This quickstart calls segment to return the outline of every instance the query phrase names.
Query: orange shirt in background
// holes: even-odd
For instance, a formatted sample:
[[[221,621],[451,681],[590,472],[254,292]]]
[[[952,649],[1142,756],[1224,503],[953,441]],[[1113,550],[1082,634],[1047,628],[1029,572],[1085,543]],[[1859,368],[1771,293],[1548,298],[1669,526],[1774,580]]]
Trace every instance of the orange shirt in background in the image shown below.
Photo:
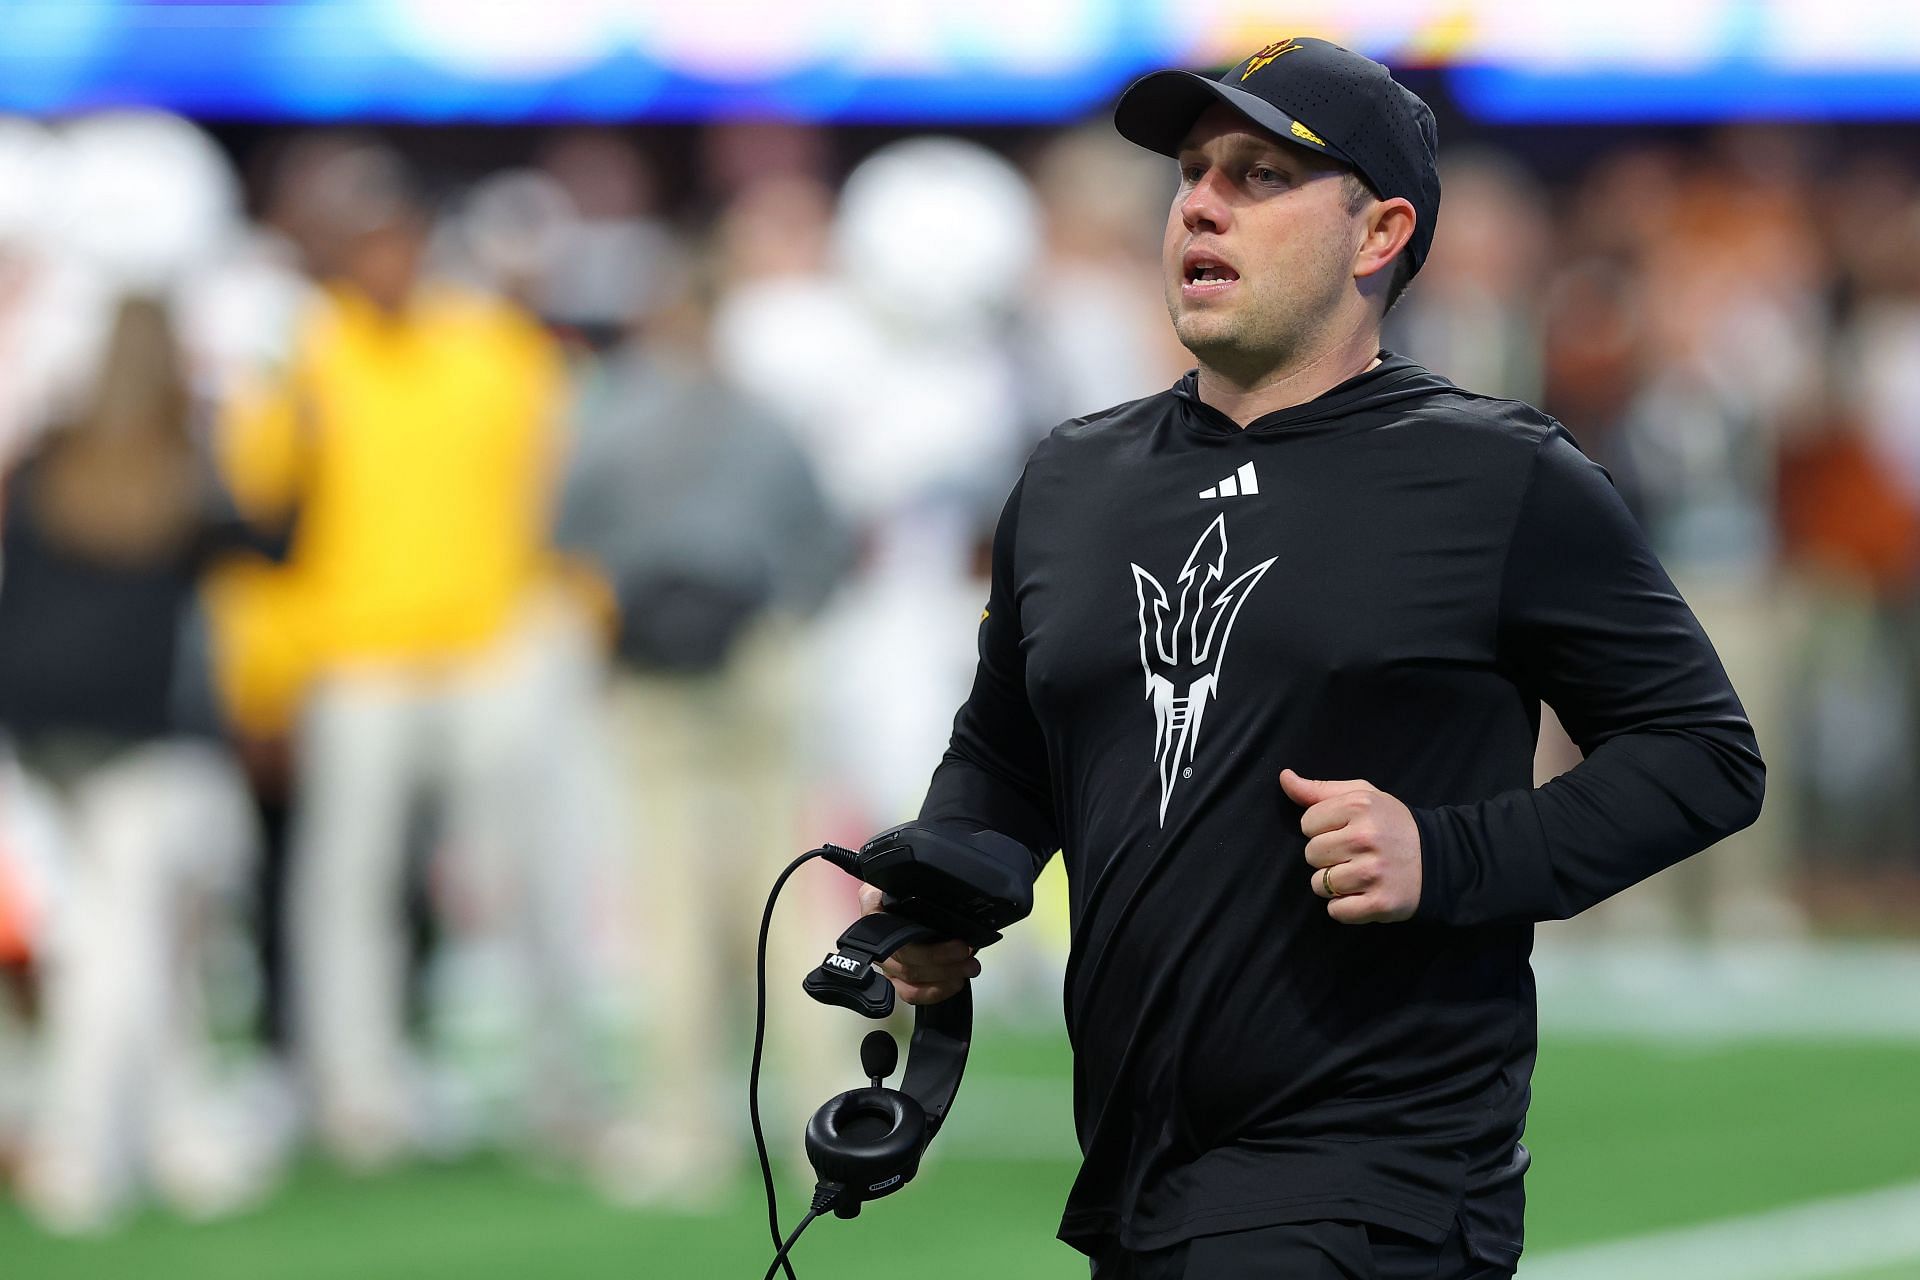
[[[1890,596],[1912,588],[1920,574],[1920,511],[1863,434],[1841,423],[1813,438],[1783,446],[1779,488],[1780,515],[1784,553],[1790,561],[1840,574]]]

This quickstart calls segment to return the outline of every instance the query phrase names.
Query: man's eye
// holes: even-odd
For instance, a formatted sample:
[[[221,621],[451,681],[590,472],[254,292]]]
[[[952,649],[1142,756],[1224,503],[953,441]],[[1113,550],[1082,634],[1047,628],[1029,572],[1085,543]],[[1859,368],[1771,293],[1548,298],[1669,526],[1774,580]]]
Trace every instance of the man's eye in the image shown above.
[[[1284,180],[1283,175],[1277,170],[1269,166],[1255,166],[1250,172],[1250,176],[1257,182],[1264,184],[1278,183]]]
[[[1204,166],[1196,164],[1189,164],[1181,167],[1180,172],[1181,180],[1188,185],[1196,184],[1204,173]]]

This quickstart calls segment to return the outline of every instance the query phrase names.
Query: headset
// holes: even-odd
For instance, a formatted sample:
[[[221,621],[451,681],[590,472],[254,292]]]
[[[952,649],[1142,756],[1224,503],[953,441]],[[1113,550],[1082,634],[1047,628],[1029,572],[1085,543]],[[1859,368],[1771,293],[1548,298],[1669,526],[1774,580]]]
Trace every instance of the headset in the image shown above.
[[[769,1280],[782,1268],[794,1280],[788,1253],[810,1222],[830,1210],[842,1220],[856,1217],[865,1202],[895,1193],[915,1175],[926,1147],[941,1127],[956,1096],[972,1038],[971,983],[945,1002],[917,1006],[906,1066],[899,1090],[882,1083],[897,1065],[898,1049],[889,1033],[877,1029],[863,1040],[860,1059],[869,1085],[840,1093],[817,1110],[807,1125],[804,1147],[818,1178],[808,1213],[784,1243],[757,1100],[766,1018],[766,948],[774,905],[788,878],[805,862],[819,856],[884,892],[880,911],[860,917],[840,935],[833,950],[801,983],[812,998],[879,1020],[894,1011],[896,992],[878,966],[903,945],[957,937],[977,949],[998,941],[1004,928],[1030,914],[1036,858],[1025,846],[997,832],[911,822],[882,832],[856,851],[828,844],[799,856],[779,875],[767,902],[759,936],[756,1022],[750,1082],[749,1110],[768,1203],[770,1232],[778,1251],[765,1276]]]

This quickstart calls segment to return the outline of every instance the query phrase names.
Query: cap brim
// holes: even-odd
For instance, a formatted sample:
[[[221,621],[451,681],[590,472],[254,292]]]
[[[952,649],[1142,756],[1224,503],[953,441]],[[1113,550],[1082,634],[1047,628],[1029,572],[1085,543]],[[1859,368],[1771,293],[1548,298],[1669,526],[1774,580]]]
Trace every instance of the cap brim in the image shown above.
[[[1211,105],[1223,104],[1286,143],[1327,155],[1351,166],[1353,162],[1337,148],[1325,142],[1311,128],[1257,95],[1191,72],[1165,69],[1140,78],[1124,91],[1115,107],[1114,124],[1119,133],[1134,144],[1167,156],[1177,156],[1181,144],[1200,115]]]

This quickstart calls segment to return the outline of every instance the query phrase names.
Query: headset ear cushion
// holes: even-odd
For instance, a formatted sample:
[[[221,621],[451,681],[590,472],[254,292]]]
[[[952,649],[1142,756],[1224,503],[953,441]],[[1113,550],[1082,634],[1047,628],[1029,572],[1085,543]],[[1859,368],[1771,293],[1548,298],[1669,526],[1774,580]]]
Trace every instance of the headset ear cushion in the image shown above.
[[[820,1179],[840,1182],[859,1199],[875,1198],[896,1189],[915,1174],[926,1141],[927,1123],[924,1109],[915,1098],[894,1089],[870,1086],[841,1093],[818,1109],[808,1123],[805,1136],[806,1151]]]

